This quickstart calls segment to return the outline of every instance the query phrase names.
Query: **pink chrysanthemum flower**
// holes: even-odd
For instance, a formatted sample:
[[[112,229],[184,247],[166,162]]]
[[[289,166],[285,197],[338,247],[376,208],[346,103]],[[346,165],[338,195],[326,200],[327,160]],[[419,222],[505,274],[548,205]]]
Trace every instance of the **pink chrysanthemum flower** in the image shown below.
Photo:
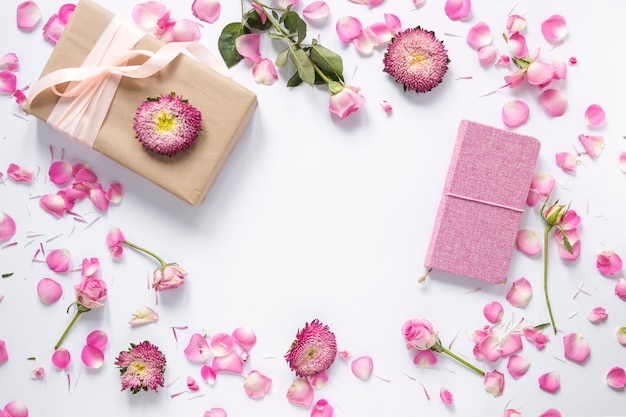
[[[202,117],[201,112],[173,92],[168,95],[162,95],[157,98],[149,98],[141,104],[137,110],[134,122],[134,128],[136,132],[136,137],[144,147],[158,154],[172,156],[181,151],[188,149],[195,142],[202,123]]]
[[[418,26],[397,33],[389,44],[383,59],[384,67],[383,71],[395,78],[396,82],[403,84],[405,90],[411,90],[421,93],[427,92],[441,83],[448,68],[449,59],[447,51],[442,42],[436,38],[434,32],[423,29]]]
[[[122,391],[129,389],[135,394],[142,390],[146,391],[151,390],[157,391],[159,386],[164,387],[164,375],[166,360],[164,355],[160,352],[158,347],[145,340],[138,345],[131,343],[130,348],[126,351],[122,351],[116,359],[115,365],[120,368]]]
[[[307,377],[315,375],[328,369],[334,361],[337,355],[337,347],[335,335],[330,330],[328,326],[321,323],[316,319],[310,323],[306,323],[304,329],[299,330],[294,341],[286,355],[284,356],[290,367],[300,377]]]

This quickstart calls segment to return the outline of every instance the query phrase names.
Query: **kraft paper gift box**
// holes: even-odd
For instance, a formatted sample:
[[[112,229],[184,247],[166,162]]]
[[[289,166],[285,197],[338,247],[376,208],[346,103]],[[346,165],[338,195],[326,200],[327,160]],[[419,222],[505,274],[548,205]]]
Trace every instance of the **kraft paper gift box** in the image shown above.
[[[257,106],[257,99],[255,94],[206,64],[207,56],[200,54],[200,59],[186,52],[178,54],[164,67],[146,78],[116,77],[120,81],[112,93],[112,102],[99,128],[88,127],[81,133],[63,131],[78,141],[85,142],[95,150],[151,181],[181,199],[193,205],[201,203],[251,119]],[[42,72],[41,78],[58,70],[79,68],[94,51],[97,42],[101,42],[114,23],[133,35],[124,34],[113,42],[118,50],[117,57],[123,49],[158,51],[167,44],[126,22],[90,0],[80,0]],[[172,157],[158,155],[145,149],[136,138],[133,126],[136,110],[146,98],[172,93],[181,96],[202,113],[203,122],[196,141],[191,148]],[[61,98],[48,88],[33,98],[33,91],[23,110],[54,126],[50,118]],[[124,64],[138,66],[146,61],[149,57],[135,54]],[[96,110],[106,101],[97,96],[94,100]],[[66,82],[59,85],[58,90],[65,91],[73,85]],[[71,104],[72,98],[62,98]],[[224,65],[211,55],[211,59]],[[203,49],[196,42],[195,48]],[[201,53],[210,54],[204,48]],[[91,136],[86,142],[83,136]],[[78,123],[84,122],[84,115]]]
[[[536,138],[492,127],[464,119],[460,124],[425,260],[425,267],[496,284],[506,280],[515,243],[541,144]]]

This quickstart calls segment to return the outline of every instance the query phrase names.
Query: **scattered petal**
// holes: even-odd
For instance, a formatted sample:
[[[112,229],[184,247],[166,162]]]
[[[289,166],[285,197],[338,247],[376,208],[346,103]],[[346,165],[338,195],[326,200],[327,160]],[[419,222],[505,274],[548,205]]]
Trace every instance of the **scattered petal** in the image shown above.
[[[622,327],[617,330],[616,334],[618,342],[619,343],[623,346],[626,346],[626,327]]]
[[[544,348],[546,344],[549,340],[549,337],[545,334],[537,329],[536,327],[532,326],[527,326],[523,328],[523,333],[526,339],[535,345],[536,348],[540,350]]]
[[[104,356],[103,352],[99,349],[93,346],[89,345],[85,345],[81,352],[81,359],[84,364],[89,368],[96,369],[101,368],[104,363]]]
[[[531,299],[532,295],[532,287],[529,281],[526,278],[522,277],[513,282],[510,289],[506,295],[506,298],[509,303],[515,307],[525,307]]]
[[[45,372],[44,368],[40,367],[36,367],[30,374],[30,378],[36,380],[41,379],[45,376]]]
[[[529,84],[541,87],[548,85],[554,77],[555,72],[555,68],[550,64],[545,63],[538,61],[533,61],[530,65],[527,70],[526,74],[526,78]]]
[[[418,351],[413,360],[413,363],[417,366],[423,369],[435,365],[438,361],[437,355],[433,352],[429,350],[424,350],[422,351]]]
[[[626,385],[626,373],[623,368],[619,367],[614,367],[609,370],[606,378],[607,384],[611,387],[617,389],[623,389]]]
[[[563,336],[564,350],[565,358],[578,363],[582,363],[586,361],[590,353],[590,349],[588,344],[580,333],[571,333]]]
[[[511,355],[508,360],[507,365],[507,369],[511,375],[514,379],[518,379],[526,374],[530,366],[530,361],[523,357],[518,355]]]
[[[216,356],[225,356],[233,352],[234,348],[235,342],[234,338],[230,335],[225,333],[217,333],[211,337],[209,344],[212,353]]]
[[[247,59],[253,63],[259,62],[262,58],[260,51],[260,33],[251,33],[249,34],[244,34],[237,37],[236,42],[236,48],[238,53],[243,57]]]
[[[250,398],[255,399],[260,399],[266,396],[270,389],[272,380],[268,377],[264,375],[257,371],[253,370],[248,375],[245,380],[244,385],[244,389]]]
[[[500,322],[503,316],[504,312],[502,305],[498,301],[494,301],[487,304],[483,307],[483,313],[488,322],[494,324]]]
[[[313,400],[314,396],[314,390],[310,383],[306,379],[302,378],[298,378],[293,381],[286,394],[287,398],[290,403],[300,405],[306,407],[310,406]]]
[[[66,201],[61,195],[57,194],[48,194],[41,197],[39,201],[40,205],[44,210],[58,218],[62,217],[66,210]]]
[[[148,307],[144,306],[139,308],[132,313],[132,317],[129,323],[132,327],[133,326],[141,325],[155,322],[159,319],[159,315],[153,310]]]
[[[561,417],[561,413],[558,410],[551,408],[541,414],[539,417]]]
[[[592,309],[592,310],[587,316],[588,320],[592,323],[595,324],[599,323],[599,322],[607,319],[608,315],[603,307],[596,307]]]
[[[621,152],[618,159],[619,163],[619,167],[622,172],[625,173],[626,173],[626,152]]]
[[[133,8],[132,17],[135,24],[145,31],[152,32],[157,28],[161,19],[168,13],[165,5],[155,0],[154,1],[150,1],[139,3]]]
[[[56,249],[51,251],[50,251],[46,257],[46,263],[50,269],[55,272],[60,273],[67,272],[70,266],[71,256],[69,249]]]
[[[444,403],[449,404],[453,404],[453,396],[450,391],[443,387],[440,390],[440,398]]]
[[[194,0],[191,7],[193,15],[200,20],[209,23],[214,23],[220,15],[221,7],[220,0]]]
[[[19,59],[15,53],[7,53],[0,58],[0,70],[8,70],[15,73],[19,68]]]
[[[528,256],[534,256],[538,254],[542,249],[542,244],[540,239],[536,232],[532,230],[528,229],[520,229],[517,233],[516,241],[516,245],[519,251],[523,253]]]
[[[340,40],[344,43],[348,43],[357,38],[361,35],[362,31],[362,26],[361,22],[357,18],[350,16],[344,16],[339,18],[336,24],[336,31],[338,35]]]
[[[215,356],[212,361],[211,367],[216,373],[221,372],[229,372],[239,374],[243,373],[243,362],[240,356],[235,352],[231,352],[230,354],[223,356]]]
[[[253,65],[252,71],[255,82],[265,85],[272,85],[278,80],[278,76],[273,62],[270,59],[265,58],[261,59]]]
[[[521,350],[522,346],[521,334],[517,333],[510,333],[505,335],[500,342],[501,352],[501,356],[505,357]]]
[[[539,383],[539,387],[543,390],[547,392],[554,393],[560,388],[560,376],[558,372],[553,370],[553,371],[548,372],[541,375],[538,380]]]
[[[16,84],[16,75],[11,72],[7,70],[2,70],[4,71],[0,71],[0,92],[10,93],[14,93],[17,89]]]
[[[426,0],[412,0],[414,5],[416,8],[417,9],[421,8],[426,2]]]
[[[303,16],[306,21],[315,25],[323,25],[327,22],[330,15],[330,10],[328,4],[324,1],[314,1],[303,8],[302,13]]]
[[[164,42],[168,43],[171,42],[191,42],[198,41],[201,35],[200,28],[197,22],[189,19],[183,18],[172,23],[168,21],[160,38]]]
[[[4,340],[0,340],[0,364],[1,364],[7,361],[9,357],[8,354],[6,347],[6,344]]]
[[[199,387],[195,380],[192,376],[187,376],[186,381],[186,383],[188,388],[191,392],[195,392],[199,390]]]
[[[623,263],[619,255],[612,250],[605,250],[597,255],[596,264],[597,269],[604,275],[613,275],[618,273],[622,270]]]
[[[65,370],[68,366],[70,364],[71,358],[70,352],[64,347],[59,347],[61,348],[56,349],[52,356],[52,364],[60,370]]]
[[[195,332],[191,337],[189,343],[185,349],[184,348],[184,353],[187,359],[192,362],[204,362],[209,358],[210,354],[210,349],[207,340],[201,335]]]
[[[497,51],[495,47],[491,45],[481,47],[478,51],[478,58],[481,65],[486,66],[493,64],[496,60],[497,56]]]
[[[593,126],[593,127],[601,125],[605,120],[605,113],[603,109],[600,105],[596,104],[592,104],[586,109],[584,118],[586,126]]]
[[[555,155],[556,165],[561,168],[565,172],[570,173],[574,173],[576,169],[578,162],[578,158],[576,155],[566,152],[557,152]]]
[[[567,108],[567,99],[564,93],[559,90],[553,89],[545,89],[541,94],[539,98],[541,104],[548,114],[552,117],[558,117],[562,116],[565,112]]]
[[[614,291],[615,293],[621,300],[626,301],[626,279],[622,278],[619,278],[616,283]]]
[[[484,387],[487,392],[491,394],[495,397],[501,396],[504,388],[504,375],[498,371],[495,370],[490,372],[486,372],[484,378]]]
[[[51,304],[57,301],[61,297],[63,293],[63,289],[61,285],[53,279],[49,278],[42,278],[37,285],[37,293],[41,301],[46,304]]]
[[[367,27],[362,30],[361,35],[351,41],[357,51],[364,55],[370,55],[374,50],[380,43],[379,36],[371,27]]]
[[[445,14],[452,20],[456,21],[461,20],[467,17],[471,11],[471,4],[470,0],[446,0],[444,7]]]
[[[49,177],[52,182],[57,185],[62,185],[67,184],[72,177],[73,173],[72,165],[68,162],[64,161],[54,161],[51,165],[48,172]]]
[[[556,183],[556,179],[552,176],[543,172],[542,174],[535,174],[531,183],[531,188],[535,188],[540,195],[546,197],[550,195]]]
[[[529,51],[527,45],[525,36],[518,32],[515,32],[509,36],[507,42],[507,46],[512,55],[517,58],[523,58],[529,56]]]
[[[30,183],[33,179],[33,174],[31,169],[22,168],[17,165],[12,163],[7,169],[7,175],[15,181],[20,182]]]
[[[596,157],[603,151],[605,142],[603,136],[594,135],[590,135],[580,134],[578,137],[586,153],[592,158]]]
[[[334,409],[328,402],[328,401],[324,399],[319,399],[312,409],[310,416],[313,417],[333,417]]]
[[[506,102],[502,109],[502,119],[505,125],[510,128],[515,128],[523,124],[528,120],[529,116],[529,107],[524,101],[520,100],[513,100]]]
[[[321,372],[319,373],[308,377],[308,380],[311,386],[316,389],[320,389],[324,387],[328,382],[329,378],[328,374],[325,372]]]
[[[118,204],[121,202],[123,195],[123,189],[121,184],[117,183],[112,183],[107,190],[105,195],[108,200],[109,200],[111,204]]]
[[[507,30],[511,33],[524,31],[526,27],[526,19],[519,15],[508,15],[507,22],[506,26]]]
[[[392,107],[386,100],[382,100],[380,103],[381,106],[386,113],[390,113],[392,111]]]
[[[7,417],[28,417],[29,413],[28,409],[24,403],[20,401],[12,401],[6,404],[3,411],[7,414]]]
[[[203,417],[227,417],[227,414],[225,410],[221,408],[212,408],[212,409],[204,413]]]
[[[210,385],[212,385],[215,383],[217,375],[209,365],[203,365],[201,368],[201,376],[205,382],[206,382]]]
[[[467,43],[473,48],[477,50],[492,43],[492,37],[489,26],[484,22],[480,21],[471,27],[466,38]]]
[[[566,22],[562,15],[555,14],[550,17],[541,23],[541,31],[546,40],[550,42],[555,43],[562,41],[566,36],[568,32]]]
[[[358,378],[364,381],[368,380],[371,376],[373,372],[373,362],[371,356],[363,356],[355,359],[351,362],[351,369],[353,374]]]
[[[256,343],[257,339],[255,334],[251,327],[247,326],[243,326],[238,328],[233,331],[232,336],[237,344],[242,347],[245,351],[249,351]]]
[[[101,330],[95,330],[90,332],[86,339],[86,344],[101,350],[107,345],[108,341],[108,337],[105,331]]]
[[[0,213],[0,241],[7,241],[11,239],[15,234],[16,230],[16,226],[15,222],[12,217],[5,213]]]

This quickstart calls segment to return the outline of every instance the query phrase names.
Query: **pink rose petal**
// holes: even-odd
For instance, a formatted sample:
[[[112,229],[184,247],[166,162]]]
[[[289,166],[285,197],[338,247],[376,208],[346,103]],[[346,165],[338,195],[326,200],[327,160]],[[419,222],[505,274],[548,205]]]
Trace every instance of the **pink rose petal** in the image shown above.
[[[561,414],[558,410],[551,408],[539,415],[539,417],[559,417],[563,416]]]
[[[507,42],[507,46],[512,55],[517,58],[524,58],[528,56],[529,52],[527,45],[525,36],[518,32],[515,32],[509,36]]]
[[[412,0],[414,5],[416,8],[417,9],[421,8],[426,2],[426,0]]]
[[[244,350],[248,351],[255,345],[257,340],[256,335],[251,327],[247,326],[243,326],[238,328],[233,331],[232,336],[237,344],[243,348]]]
[[[596,307],[592,309],[592,310],[587,316],[587,318],[591,323],[596,324],[608,318],[608,314],[606,312],[605,308],[601,307]]]
[[[16,230],[16,226],[15,222],[12,217],[5,213],[0,213],[0,241],[7,241],[12,238],[15,234]]]
[[[357,18],[350,16],[344,16],[339,18],[336,24],[336,31],[338,35],[340,40],[344,43],[348,43],[357,38],[361,35],[362,31],[362,26],[361,22]]]
[[[107,333],[103,330],[94,330],[88,334],[86,340],[86,344],[90,346],[94,347],[100,350],[104,349],[108,342],[108,338]]]
[[[195,332],[191,337],[189,342],[187,346],[184,350],[185,357],[192,362],[202,362],[206,361],[209,357],[211,352],[207,340],[201,335]]]
[[[245,380],[244,385],[244,389],[250,398],[255,399],[260,399],[266,396],[270,389],[272,380],[268,377],[264,375],[257,371],[253,370],[248,375]]]
[[[386,113],[390,113],[393,109],[390,103],[385,100],[381,100],[380,103],[381,106]]]
[[[555,161],[557,166],[561,168],[565,172],[570,173],[574,173],[576,169],[578,162],[578,158],[576,155],[566,152],[557,152],[555,155]]]
[[[310,406],[313,400],[314,396],[314,391],[312,386],[307,380],[302,378],[297,378],[299,379],[295,379],[289,388],[286,395],[289,402],[293,404],[300,405],[306,407]]]
[[[12,401],[7,403],[4,408],[4,412],[7,413],[7,417],[29,417],[29,412],[27,406],[21,401]]]
[[[443,387],[440,390],[440,399],[445,403],[451,405],[449,404],[453,404],[453,396],[450,391]]]
[[[50,269],[54,271],[59,273],[66,272],[69,270],[71,259],[71,255],[69,249],[56,249],[49,252],[46,258],[46,263]]]
[[[546,89],[541,93],[539,98],[541,104],[548,114],[552,117],[558,117],[562,116],[565,112],[567,108],[567,99],[564,93],[559,90],[553,89]]]
[[[436,364],[438,361],[437,355],[433,352],[429,350],[422,351],[418,351],[413,360],[413,363],[417,366],[423,369],[427,368]]]
[[[262,58],[260,51],[260,33],[251,33],[249,34],[244,34],[237,37],[236,42],[236,48],[238,53],[243,57],[247,59],[253,63],[259,62]]]
[[[368,380],[371,376],[373,372],[373,359],[369,356],[363,356],[353,360],[351,363],[351,370],[354,375],[358,378],[364,381]]]
[[[503,316],[504,312],[502,305],[498,301],[494,301],[487,304],[483,307],[483,314],[488,322],[492,323],[492,324],[500,322]]]
[[[104,356],[103,352],[99,349],[93,346],[89,345],[85,345],[81,352],[81,360],[88,368],[95,369],[101,368],[104,363]]]
[[[287,7],[291,7],[292,9],[298,6],[299,2],[299,0],[274,0],[275,5],[279,7],[279,8],[286,9]]]
[[[622,270],[623,263],[619,255],[612,250],[604,250],[597,255],[596,262],[596,266],[599,272],[605,275],[613,275],[618,273]]]
[[[546,344],[549,340],[549,337],[545,334],[539,331],[536,327],[532,326],[527,326],[523,328],[523,333],[526,339],[535,345],[536,348],[540,350],[544,348]]]
[[[507,369],[511,375],[514,379],[518,379],[526,374],[530,366],[530,361],[523,357],[518,355],[511,355],[508,360],[507,365]]]
[[[522,345],[521,334],[517,333],[509,333],[502,338],[500,342],[502,356],[505,357],[517,352],[522,349]]]
[[[220,15],[221,5],[219,0],[194,0],[191,7],[193,15],[200,20],[209,23],[214,23]]]
[[[531,187],[537,190],[540,195],[546,197],[550,195],[556,183],[556,179],[552,176],[543,172],[542,174],[535,174],[531,183]]]
[[[16,15],[17,19],[17,25],[18,29],[25,30],[29,30],[34,28],[38,24],[41,19],[42,15],[41,11],[38,5],[33,1],[26,1],[19,4],[18,3]]]
[[[590,353],[590,348],[588,344],[580,333],[571,333],[563,336],[564,352],[565,358],[578,363],[582,363],[586,361]]]
[[[36,380],[41,379],[45,377],[45,372],[44,368],[40,367],[38,367],[34,369],[33,370],[30,374],[30,378]]]
[[[515,307],[525,307],[531,299],[532,295],[532,287],[529,281],[526,278],[522,277],[513,282],[509,290],[506,295],[506,298],[509,303]]]
[[[205,382],[206,382],[210,385],[212,385],[215,383],[217,375],[209,365],[203,365],[201,368],[201,376]]]
[[[210,410],[205,412],[203,416],[204,417],[227,417],[227,414],[225,410],[221,408],[213,408]]]
[[[172,42],[194,42],[199,40],[201,35],[199,24],[192,20],[183,18],[177,20],[174,22],[169,22],[166,25],[160,38],[162,41],[167,43]]]
[[[626,152],[621,152],[618,159],[619,169],[624,173],[626,173]]]
[[[19,59],[15,53],[10,52],[3,55],[0,59],[0,70],[8,70],[15,73],[19,68]]]
[[[186,383],[188,388],[191,392],[195,392],[199,390],[199,387],[195,380],[192,376],[187,376],[186,381]]]
[[[622,278],[619,278],[615,286],[614,292],[621,300],[626,301],[626,279]]]
[[[502,119],[505,125],[510,128],[515,128],[523,124],[528,120],[529,116],[529,107],[524,101],[520,100],[512,100],[504,104],[502,111]]]
[[[461,20],[467,17],[471,11],[471,4],[470,0],[446,0],[444,7],[445,14],[453,21]]]
[[[16,84],[16,75],[11,72],[7,70],[2,70],[4,71],[0,71],[0,92],[10,93],[14,93],[17,89]]]
[[[310,415],[312,417],[333,417],[334,410],[333,406],[329,404],[327,400],[323,399],[319,399],[316,404],[312,407]]]
[[[64,347],[59,347],[61,348],[56,349],[52,356],[52,362],[54,366],[60,370],[65,370],[68,366],[70,364],[71,358],[70,352]]]
[[[588,155],[592,158],[596,157],[603,151],[605,142],[603,136],[595,135],[590,135],[580,134],[578,137],[587,155]]]
[[[48,174],[50,179],[54,184],[61,185],[68,183],[71,178],[73,173],[72,166],[69,162],[63,161],[54,161],[51,165],[49,169]]]
[[[622,346],[626,346],[626,326],[624,327],[622,327],[617,330],[616,335],[619,344],[620,343]]]
[[[623,389],[626,385],[626,373],[623,368],[619,367],[613,367],[608,371],[606,378],[607,384],[611,387],[617,389]]]
[[[566,36],[568,32],[566,22],[562,15],[555,14],[550,17],[541,23],[541,31],[546,40],[550,42],[556,43],[562,41]]]
[[[484,378],[484,387],[486,391],[495,397],[501,396],[504,388],[504,375],[500,372],[496,370],[490,372],[486,372]]]
[[[62,217],[65,214],[67,202],[61,195],[57,194],[48,194],[41,197],[39,201],[40,205],[44,210],[58,218]]]
[[[541,389],[547,392],[554,393],[560,388],[560,376],[558,372],[554,370],[543,374],[538,378],[539,386]]]
[[[606,115],[603,109],[600,105],[596,104],[592,104],[586,109],[584,119],[587,126],[595,127],[601,125],[605,120]]]
[[[328,5],[325,1],[314,1],[303,8],[302,13],[303,18],[308,22],[317,25],[323,25],[327,22],[330,15],[330,9]]]
[[[496,60],[497,56],[497,51],[495,47],[491,45],[481,47],[478,51],[478,58],[481,65],[486,66],[493,64]]]
[[[325,372],[321,372],[316,374],[309,377],[308,376],[308,380],[311,386],[316,389],[320,389],[327,385],[329,378],[328,374]]]
[[[216,373],[223,372],[227,372],[239,374],[243,373],[243,362],[240,356],[236,352],[232,352],[224,356],[215,356],[212,361],[211,367]]]
[[[123,189],[121,184],[117,183],[112,183],[107,190],[105,195],[108,200],[109,200],[111,204],[118,204],[121,202],[123,195]]]
[[[278,75],[274,63],[270,59],[264,58],[255,63],[254,64],[252,69],[253,79],[258,83],[264,85],[271,85],[275,83],[278,79]]]
[[[0,364],[5,363],[8,359],[9,358],[8,353],[6,348],[6,344],[4,340],[0,340]]]
[[[149,1],[136,4],[132,12],[133,21],[141,28],[145,31],[152,32],[157,28],[159,20],[168,12],[165,5],[158,1],[154,0],[155,1]]]
[[[524,31],[526,27],[526,20],[523,16],[513,14],[508,16],[506,26],[507,30],[511,33]]]
[[[555,71],[554,67],[550,64],[545,63],[538,61],[534,61],[528,68],[526,74],[527,80],[529,84],[541,87],[549,84],[554,77]]]
[[[484,46],[490,45],[492,42],[492,36],[490,30],[490,28],[487,23],[481,21],[472,26],[468,32],[466,39],[467,43],[473,48],[477,50]]]
[[[132,326],[136,326],[156,322],[159,318],[158,313],[148,307],[144,306],[139,308],[132,313],[132,318],[128,323]]]
[[[15,164],[11,163],[7,169],[7,175],[15,181],[20,182],[30,183],[33,179],[33,174],[31,169],[22,168]]]
[[[488,334],[478,342],[475,347],[475,356],[480,359],[484,358],[485,359],[490,362],[494,362],[499,360],[502,356],[502,351],[499,338],[493,334]]]
[[[212,353],[216,356],[225,356],[233,352],[235,343],[235,339],[231,335],[224,333],[217,333],[211,337],[209,344]]]
[[[523,253],[528,256],[534,256],[541,252],[542,248],[542,242],[537,233],[532,230],[528,229],[520,229],[517,233],[516,241],[516,245],[519,251]]]
[[[63,293],[63,289],[61,285],[57,282],[50,278],[42,278],[37,285],[37,293],[41,301],[46,304],[51,304],[57,301],[61,297]]]
[[[363,29],[361,35],[353,40],[351,40],[356,50],[360,53],[364,55],[370,55],[374,50],[380,43],[380,35],[371,28],[373,27],[367,27]]]

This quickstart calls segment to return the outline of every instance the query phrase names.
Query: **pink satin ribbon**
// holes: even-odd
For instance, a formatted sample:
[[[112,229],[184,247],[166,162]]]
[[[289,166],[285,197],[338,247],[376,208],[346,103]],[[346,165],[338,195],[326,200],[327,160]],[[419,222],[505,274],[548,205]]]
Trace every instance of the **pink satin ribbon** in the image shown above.
[[[445,193],[444,195],[453,197],[465,200],[470,201],[476,202],[492,206],[506,209],[518,212],[522,212],[525,210],[515,207],[501,204],[489,201],[487,201],[466,196],[450,193]]]
[[[156,52],[132,49],[146,33],[129,24],[124,24],[118,17],[114,17],[111,21],[79,68],[65,68],[54,71],[41,78],[31,89],[29,97],[30,102],[49,87],[60,98],[47,119],[47,123],[85,145],[92,147],[96,137],[108,112],[122,77],[137,78],[147,78],[159,72],[180,54],[188,55],[223,75],[228,76],[228,68],[204,47],[196,42],[172,42],[166,44]],[[129,59],[141,56],[148,58],[142,65],[126,65]],[[57,91],[57,85],[70,82],[64,92]]]

